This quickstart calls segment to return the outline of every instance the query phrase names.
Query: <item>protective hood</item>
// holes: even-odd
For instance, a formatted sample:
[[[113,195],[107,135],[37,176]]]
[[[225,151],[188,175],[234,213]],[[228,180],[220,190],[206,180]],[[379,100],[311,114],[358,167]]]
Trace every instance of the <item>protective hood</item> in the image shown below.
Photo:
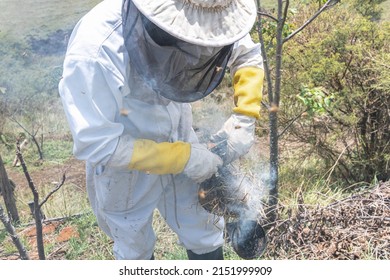
[[[136,70],[145,83],[157,93],[168,99],[179,102],[192,102],[203,98],[212,92],[223,79],[227,64],[233,48],[233,44],[220,47],[209,47],[196,45],[182,40],[164,31],[144,16],[130,0],[125,0],[122,13],[123,19],[123,28],[125,45],[129,55],[131,67],[135,67]]]

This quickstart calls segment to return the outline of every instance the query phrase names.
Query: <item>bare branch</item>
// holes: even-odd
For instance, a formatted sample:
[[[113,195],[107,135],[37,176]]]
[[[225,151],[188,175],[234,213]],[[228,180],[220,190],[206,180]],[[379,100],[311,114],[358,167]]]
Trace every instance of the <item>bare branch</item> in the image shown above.
[[[33,181],[29,173],[25,162],[22,154],[21,153],[20,145],[17,141],[16,150],[17,148],[16,153],[21,164],[23,171],[28,182],[28,185],[32,192],[33,192],[34,196],[38,194],[37,190]]]
[[[62,181],[58,184],[56,186],[52,191],[48,193],[48,194],[42,201],[39,205],[39,209],[40,208],[42,207],[44,203],[46,203],[49,198],[62,187],[66,179],[65,172],[62,177]]]
[[[286,0],[285,7],[284,5],[284,10],[282,19],[283,21],[283,25],[282,25],[283,27],[286,21],[288,12],[289,4],[289,0]]]
[[[20,219],[16,203],[15,192],[14,194],[15,187],[14,183],[8,178],[8,175],[3,162],[1,155],[0,156],[0,195],[3,196],[4,204],[5,202],[6,211],[9,217],[12,222],[19,223]]]
[[[268,110],[271,108],[269,104],[268,104],[263,101],[261,101],[261,104]]]
[[[283,9],[283,0],[278,0],[278,19],[276,39],[275,56],[275,72],[274,91],[274,95],[271,102],[271,106],[279,107],[279,104],[281,88],[282,55],[283,49],[283,29],[286,18],[285,17],[285,12],[287,8],[288,10],[289,1],[286,2]]]
[[[296,121],[303,115],[301,114],[303,114],[308,110],[305,110],[299,114],[290,121],[290,122],[283,130],[278,136],[279,140],[283,135],[291,126]]]
[[[259,10],[258,12],[257,12],[259,16],[264,16],[269,18],[275,21],[276,22],[278,22],[278,19],[272,15],[266,12],[263,12]]]
[[[273,94],[273,88],[271,75],[271,71],[269,66],[268,57],[265,47],[265,43],[262,32],[262,23],[261,18],[262,20],[262,14],[259,14],[259,18],[257,22],[257,30],[260,42],[262,55],[263,59],[264,70],[267,83],[267,88],[269,100],[270,104],[272,102]],[[258,7],[260,7],[260,0],[257,0]]]
[[[8,117],[17,124],[29,135],[31,136],[29,137],[33,137],[33,135],[26,129],[28,128],[26,128],[14,118],[12,117]]]
[[[36,136],[38,132],[41,127],[41,125],[37,128],[35,132],[33,130],[32,132],[34,133],[29,132],[25,127],[14,118],[13,117],[9,117],[11,120],[15,122],[29,135],[36,146],[38,151],[40,161],[41,160],[43,160],[43,153],[40,145],[37,139],[36,140]]]
[[[10,221],[6,216],[2,207],[0,203],[0,219],[4,225],[11,238],[13,242],[17,248],[19,253],[22,260],[29,260],[29,257],[25,248],[21,242],[17,234],[16,233],[15,229]]]
[[[67,216],[52,218],[46,219],[41,222],[46,225],[46,224],[50,224],[50,223],[59,221],[61,222],[72,219],[81,217],[90,214],[90,212],[83,212],[85,213],[80,213]],[[35,224],[35,222],[33,223],[29,222],[31,223],[27,223],[20,225],[23,226],[30,226]]]
[[[39,194],[31,177],[27,169],[27,167],[22,154],[20,150],[20,145],[18,140],[16,146],[16,153],[18,157],[24,173],[26,178],[28,182],[28,185],[31,190],[33,194],[34,202],[34,215],[36,227],[36,234],[37,246],[39,258],[41,260],[45,260],[45,256],[43,238],[43,229],[42,224],[40,207],[39,200]]]
[[[286,42],[299,33],[307,26],[318,17],[321,13],[337,4],[340,0],[328,0],[318,11],[301,26],[296,30],[284,39],[283,42],[284,43]]]
[[[24,139],[20,146],[20,150],[22,151],[28,144],[29,143],[27,139],[28,138]],[[16,154],[12,165],[14,167],[16,167],[18,164],[19,160]]]

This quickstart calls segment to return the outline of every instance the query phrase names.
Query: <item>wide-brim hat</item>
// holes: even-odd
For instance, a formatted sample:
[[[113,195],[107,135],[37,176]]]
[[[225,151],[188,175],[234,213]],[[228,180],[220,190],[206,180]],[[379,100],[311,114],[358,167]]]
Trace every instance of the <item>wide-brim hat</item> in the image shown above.
[[[131,0],[141,13],[160,28],[172,35],[182,40],[196,45],[217,47],[229,45],[237,41],[246,35],[252,28],[256,19],[257,10],[256,5],[254,0]]]

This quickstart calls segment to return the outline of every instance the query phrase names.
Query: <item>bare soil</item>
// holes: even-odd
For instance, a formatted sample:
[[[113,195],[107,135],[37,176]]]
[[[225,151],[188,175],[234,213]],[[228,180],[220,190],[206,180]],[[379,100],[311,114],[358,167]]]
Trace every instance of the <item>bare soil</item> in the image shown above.
[[[65,184],[73,184],[77,186],[81,189],[85,189],[85,166],[84,162],[72,158],[62,164],[54,165],[42,165],[34,166],[29,172],[34,183],[37,188],[46,185],[52,185],[57,183],[61,180],[64,173],[66,177]],[[63,259],[65,254],[66,242],[71,238],[78,237],[78,229],[66,224],[66,219],[60,219],[57,221],[44,221],[43,226],[44,244],[54,246],[55,250],[47,256],[47,259]],[[36,231],[34,223],[29,224],[17,228],[18,235],[27,242],[29,258],[33,259],[39,259],[36,244]],[[23,188],[28,188],[28,184],[25,176],[20,167],[11,167],[7,166],[6,168],[9,179],[14,182],[17,191]],[[18,253],[7,253],[4,247],[0,245],[0,260],[8,260],[19,259]]]
[[[85,188],[85,165],[83,161],[80,161],[72,157],[69,160],[62,164],[54,165],[50,165],[50,167],[43,165],[28,170],[36,186],[41,186],[54,183],[60,181],[64,173],[66,174],[66,184],[71,183],[83,188]],[[20,167],[6,167],[7,172],[9,179],[13,181],[17,188],[21,188],[28,187],[27,181],[25,176]]]

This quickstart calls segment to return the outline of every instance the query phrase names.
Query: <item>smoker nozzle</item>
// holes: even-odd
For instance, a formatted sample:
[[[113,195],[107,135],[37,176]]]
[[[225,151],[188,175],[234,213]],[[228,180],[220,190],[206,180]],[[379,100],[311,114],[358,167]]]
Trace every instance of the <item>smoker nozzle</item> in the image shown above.
[[[231,243],[234,250],[241,258],[246,259],[253,259],[261,257],[265,250],[267,246],[267,237],[265,231],[258,221],[252,220],[239,220],[239,221],[226,224],[227,238]]]

